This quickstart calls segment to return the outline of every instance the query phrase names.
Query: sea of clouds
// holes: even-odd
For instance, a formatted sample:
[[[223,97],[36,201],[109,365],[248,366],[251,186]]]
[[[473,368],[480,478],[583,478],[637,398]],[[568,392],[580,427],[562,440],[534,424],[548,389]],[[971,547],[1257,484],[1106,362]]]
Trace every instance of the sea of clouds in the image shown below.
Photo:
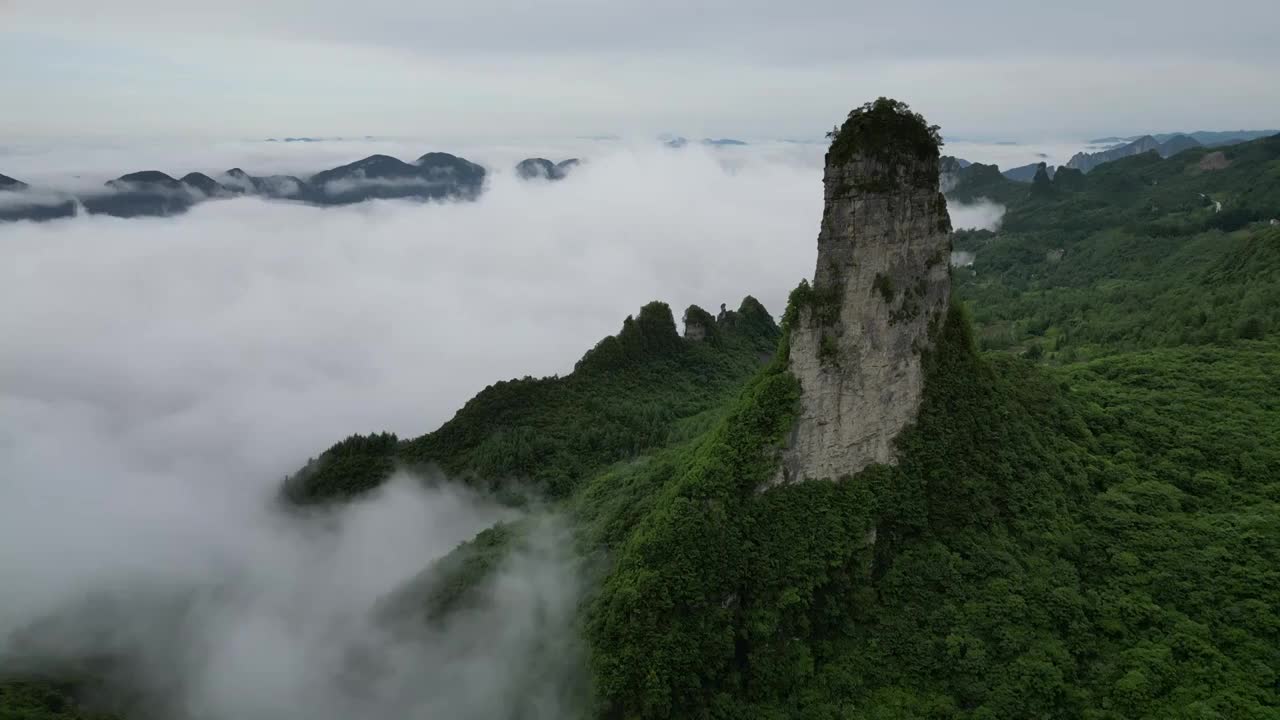
[[[581,354],[649,300],[666,300],[677,315],[691,302],[712,310],[753,293],[777,316],[790,289],[812,273],[821,208],[821,146],[790,144],[724,149],[591,142],[547,147],[478,148],[458,153],[493,168],[485,194],[474,204],[379,201],[332,209],[243,197],[203,203],[182,217],[125,219],[98,216],[0,226],[0,462],[0,675],[27,674],[108,658],[112,685],[178,719],[473,717],[560,717],[565,710],[555,682],[530,682],[530,657],[552,637],[569,638],[580,578],[554,523],[497,576],[488,599],[467,616],[420,637],[388,632],[371,619],[379,601],[462,541],[510,514],[485,499],[400,477],[381,492],[325,518],[283,513],[273,502],[283,476],[350,433],[388,430],[411,437],[434,429],[475,393],[496,379],[568,373]],[[382,151],[410,160],[431,148],[381,143],[230,144],[181,156],[146,149],[71,156],[50,150],[3,154],[6,174],[43,183],[154,167],[175,174],[240,166],[252,173],[302,174]],[[561,183],[517,181],[510,167],[527,155],[587,160]],[[1000,209],[984,204],[951,208],[956,227],[995,226]],[[581,659],[566,646],[552,672],[578,673]],[[382,668],[361,682],[346,681],[367,665]]]

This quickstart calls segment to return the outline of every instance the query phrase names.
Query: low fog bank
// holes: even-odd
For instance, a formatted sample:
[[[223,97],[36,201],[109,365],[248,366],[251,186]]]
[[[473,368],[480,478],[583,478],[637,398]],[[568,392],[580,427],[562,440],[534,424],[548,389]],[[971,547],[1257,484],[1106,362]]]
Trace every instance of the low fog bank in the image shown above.
[[[438,625],[393,625],[379,619],[378,603],[460,542],[511,514],[457,489],[425,487],[418,479],[400,476],[373,495],[324,518],[293,515],[214,485],[167,477],[88,474],[76,478],[20,477],[6,484],[0,511],[0,667],[11,676],[93,674],[98,700],[138,718],[253,720],[430,717],[475,718],[509,717],[558,718],[583,672],[571,625],[579,588],[576,567],[555,521],[532,522],[530,538],[498,571],[476,605]]]
[[[1004,206],[985,199],[980,199],[976,202],[969,204],[948,201],[948,210],[951,217],[952,225],[955,230],[998,230],[1006,210]]]

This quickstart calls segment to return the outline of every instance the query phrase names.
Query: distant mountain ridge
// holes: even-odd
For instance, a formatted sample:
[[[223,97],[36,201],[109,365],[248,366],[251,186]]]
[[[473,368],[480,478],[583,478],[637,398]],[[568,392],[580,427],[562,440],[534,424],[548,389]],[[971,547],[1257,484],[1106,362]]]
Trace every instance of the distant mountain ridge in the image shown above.
[[[0,222],[26,220],[40,221],[73,216],[81,212],[126,218],[180,214],[195,205],[208,200],[248,195],[326,206],[351,204],[373,199],[475,200],[482,191],[487,170],[479,165],[449,153],[429,151],[411,164],[387,155],[375,155],[304,178],[288,175],[254,176],[237,167],[213,177],[201,172],[191,172],[179,179],[155,169],[129,173],[106,182],[99,191],[73,193],[54,190],[35,190],[20,180],[0,175]]]
[[[1191,148],[1166,158],[1150,151],[1101,164],[1087,174],[1076,168],[1062,166],[1050,177],[1038,169],[1030,185],[1009,179],[996,165],[975,164],[954,170],[943,179],[942,189],[951,202],[971,203],[986,199],[1009,208],[1002,220],[1002,228],[1013,233],[1060,226],[1066,217],[1073,225],[1099,230],[1127,223],[1147,228],[1161,238],[1172,222],[1186,222],[1204,230],[1233,231],[1251,223],[1280,219],[1279,186],[1280,136],[1276,135],[1219,149],[1204,147]],[[1058,209],[1042,218],[1041,214],[1050,204]]]
[[[1213,146],[1226,145],[1249,141],[1278,134],[1280,134],[1280,129],[1261,130],[1204,131],[1161,133],[1148,135],[1160,143],[1164,143],[1178,136],[1186,136],[1205,146]],[[1095,145],[1129,143],[1149,136],[1139,135],[1131,136],[1112,136],[1090,140],[1089,143]]]
[[[1009,169],[1002,172],[1003,176],[1016,182],[1031,183],[1036,175],[1040,167],[1045,166],[1048,177],[1052,179],[1055,172],[1054,166],[1047,166],[1042,162],[1037,162]]]
[[[1143,136],[1127,144],[1111,149],[1093,153],[1080,152],[1076,154],[1066,163],[1067,167],[1087,173],[1099,165],[1119,159],[1153,151],[1157,152],[1163,159],[1192,148],[1202,147],[1201,143],[1189,136],[1180,134],[1173,136],[1162,142],[1150,135]]]

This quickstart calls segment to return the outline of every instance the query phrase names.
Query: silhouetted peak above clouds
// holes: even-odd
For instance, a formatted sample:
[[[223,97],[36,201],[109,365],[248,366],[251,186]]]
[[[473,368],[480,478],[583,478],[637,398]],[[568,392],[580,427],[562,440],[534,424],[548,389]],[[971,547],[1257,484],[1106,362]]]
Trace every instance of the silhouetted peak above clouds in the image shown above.
[[[330,179],[357,176],[373,179],[415,177],[420,176],[421,170],[419,166],[413,165],[387,155],[376,154],[358,161],[341,166],[319,173],[312,177],[312,183],[321,184]]]
[[[478,196],[483,187],[485,171],[483,167],[448,153],[432,152],[421,156],[413,165],[387,155],[374,155],[355,162],[318,173],[310,178],[309,184],[319,204],[345,204],[374,199],[398,199],[402,198],[446,200],[473,199]]]
[[[2,174],[0,174],[0,190],[7,191],[16,191],[25,189],[28,187],[26,183]]]
[[[201,201],[249,194],[267,198],[299,201],[319,205],[349,204],[374,199],[447,200],[475,200],[483,189],[486,172],[482,166],[446,152],[429,152],[411,164],[389,155],[379,154],[317,173],[306,180],[292,175],[255,176],[236,166],[216,179],[202,172],[190,172],[179,180],[162,171],[150,170],[128,173],[106,182],[101,190],[74,192],[52,188],[34,192],[26,183],[0,175],[0,189],[14,193],[0,209],[0,221],[47,220],[75,215],[79,206],[91,214],[104,214],[119,217],[164,216],[184,212]]]
[[[446,152],[428,152],[417,159],[415,163],[428,178],[436,179],[451,178],[462,185],[469,186],[477,195],[482,186],[485,178],[486,171],[484,167],[460,157]]]
[[[554,162],[546,158],[536,157],[520,161],[515,168],[517,177],[526,180],[534,179],[559,180],[567,176],[570,170],[579,165],[581,161],[577,158],[571,158],[558,162]]]
[[[151,170],[129,173],[107,183],[112,188],[120,185],[139,186],[153,186],[171,189],[178,189],[182,186],[178,180],[163,172]]]
[[[215,181],[212,177],[200,172],[191,172],[181,178],[180,182],[184,185],[195,189],[210,197],[227,194],[228,190]]]

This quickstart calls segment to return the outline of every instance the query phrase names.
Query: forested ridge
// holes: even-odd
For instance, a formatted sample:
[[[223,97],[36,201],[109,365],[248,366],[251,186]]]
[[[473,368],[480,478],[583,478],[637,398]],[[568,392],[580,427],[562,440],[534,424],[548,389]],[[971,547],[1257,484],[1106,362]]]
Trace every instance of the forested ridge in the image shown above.
[[[787,367],[789,329],[802,288],[778,326],[753,298],[718,322],[696,307],[685,315],[712,324],[707,340],[683,339],[668,306],[653,302],[589,352],[568,377],[503,381],[481,392],[439,430],[409,441],[389,435],[353,436],[314,459],[285,483],[284,500],[325,506],[376,488],[397,468],[436,473],[521,503],[531,495],[572,521],[574,545],[593,562],[579,618],[590,688],[575,698],[582,717],[627,718],[985,719],[1010,718],[1280,718],[1280,321],[1280,178],[1280,137],[1227,148],[1121,159],[1083,175],[1059,172],[1050,185],[997,180],[981,166],[958,179],[953,200],[993,199],[1008,207],[1000,230],[955,233],[954,249],[973,253],[973,263],[953,269],[954,303],[927,356],[925,398],[916,424],[899,438],[899,465],[875,466],[841,482],[769,483],[800,392]],[[396,606],[433,623],[465,604],[524,530],[518,522],[494,527],[428,569],[396,598]],[[59,690],[0,684],[0,720],[78,717]]]
[[[982,348],[1043,354],[1054,362],[1070,362],[1113,352],[1188,345],[1218,345],[1270,337],[1280,326],[1280,140],[1280,135],[1217,150],[1200,148],[1161,160],[1154,152],[1105,164],[1087,175],[1059,171],[1050,186],[1040,189],[992,176],[987,165],[961,169],[953,197],[968,200],[984,197],[1008,204],[999,232],[977,231],[956,233],[954,249],[972,254],[973,263],[953,272],[959,294],[973,310]]]

